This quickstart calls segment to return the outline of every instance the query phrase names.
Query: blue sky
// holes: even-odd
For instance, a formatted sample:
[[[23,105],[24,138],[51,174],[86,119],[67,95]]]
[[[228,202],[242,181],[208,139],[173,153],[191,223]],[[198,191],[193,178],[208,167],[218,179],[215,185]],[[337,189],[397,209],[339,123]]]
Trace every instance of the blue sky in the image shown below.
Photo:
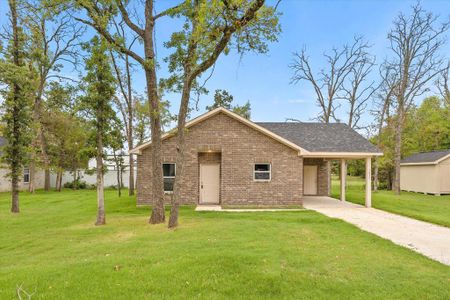
[[[252,107],[252,119],[256,121],[284,121],[287,117],[308,121],[315,117],[319,110],[315,103],[314,92],[306,81],[295,85],[289,84],[292,73],[288,66],[292,59],[292,53],[305,46],[310,56],[313,68],[318,71],[324,66],[322,53],[342,44],[350,42],[355,35],[363,35],[373,46],[372,51],[379,63],[388,53],[386,36],[396,15],[401,11],[408,13],[415,1],[361,0],[320,1],[306,0],[283,0],[278,7],[282,14],[280,20],[282,31],[278,42],[270,45],[270,51],[263,55],[248,54],[241,59],[237,54],[232,53],[227,56],[222,55],[217,62],[214,74],[206,85],[211,94],[201,97],[199,105],[200,111],[193,113],[193,117],[203,112],[206,105],[211,104],[214,89],[226,89],[233,95],[237,103],[244,103],[249,99]],[[167,20],[158,25],[156,33],[158,45],[158,58],[162,59],[167,53],[161,43],[167,39],[173,29],[173,23]],[[422,1],[422,6],[427,10],[440,15],[444,19],[450,12],[450,1],[446,0]],[[133,81],[135,90],[143,91],[145,86],[144,75],[137,69]],[[6,1],[0,0],[0,24],[5,23]],[[170,94],[166,98],[172,102],[172,108],[175,114],[180,95]],[[174,4],[179,2],[170,0],[165,2],[157,1],[157,6]],[[167,75],[164,65],[159,71],[160,78]],[[368,112],[362,122],[368,124],[372,119]],[[444,51],[450,58],[450,47],[447,43]],[[339,115],[345,120],[345,106],[343,106]],[[274,2],[269,0],[269,4]]]
[[[294,118],[307,121],[316,116],[318,112],[313,91],[306,81],[295,85],[289,84],[292,73],[288,66],[292,59],[292,52],[300,50],[304,45],[311,58],[311,65],[318,70],[323,66],[323,52],[352,40],[355,35],[363,35],[373,46],[372,50],[378,61],[387,55],[387,45],[386,36],[393,20],[399,11],[408,11],[414,1],[383,1],[377,0],[355,1],[291,1],[287,0],[281,2],[279,8],[283,14],[280,20],[283,31],[279,38],[279,42],[271,45],[268,55],[247,55],[241,62],[235,54],[220,58],[213,77],[208,84],[208,88],[212,91],[217,88],[223,88],[229,90],[240,103],[250,100],[252,107],[252,119],[259,121],[283,121],[287,118]],[[423,1],[423,7],[443,16],[450,13],[450,1]],[[366,114],[365,123],[370,122],[370,115]],[[211,101],[210,97],[202,97],[206,100]],[[450,54],[450,46],[446,52]]]

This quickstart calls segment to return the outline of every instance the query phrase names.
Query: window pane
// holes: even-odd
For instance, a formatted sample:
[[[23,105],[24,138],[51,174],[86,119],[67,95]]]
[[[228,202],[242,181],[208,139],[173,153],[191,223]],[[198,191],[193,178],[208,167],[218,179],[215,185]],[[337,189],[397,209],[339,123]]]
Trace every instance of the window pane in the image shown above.
[[[23,171],[23,182],[25,183],[29,183],[30,176],[29,173],[29,168],[24,168]]]
[[[175,175],[175,164],[163,164],[163,176],[166,177],[174,177]]]
[[[255,171],[270,171],[270,164],[255,164]]]
[[[164,191],[167,192],[172,192],[173,190],[174,183],[175,179],[173,178],[164,178]]]
[[[258,180],[270,180],[270,172],[255,172],[255,179]]]

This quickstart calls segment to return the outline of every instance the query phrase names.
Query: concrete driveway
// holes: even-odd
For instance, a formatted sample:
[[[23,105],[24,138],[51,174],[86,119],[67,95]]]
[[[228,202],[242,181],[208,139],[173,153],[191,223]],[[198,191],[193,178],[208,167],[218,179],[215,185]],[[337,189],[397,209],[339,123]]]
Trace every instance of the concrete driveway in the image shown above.
[[[363,230],[372,233],[389,240],[399,245],[409,248],[426,256],[447,265],[450,265],[450,228],[444,227],[375,209],[362,206],[347,202],[342,203],[341,201],[328,197],[304,197],[303,204],[305,208],[314,210],[327,216],[340,219],[357,226]]]

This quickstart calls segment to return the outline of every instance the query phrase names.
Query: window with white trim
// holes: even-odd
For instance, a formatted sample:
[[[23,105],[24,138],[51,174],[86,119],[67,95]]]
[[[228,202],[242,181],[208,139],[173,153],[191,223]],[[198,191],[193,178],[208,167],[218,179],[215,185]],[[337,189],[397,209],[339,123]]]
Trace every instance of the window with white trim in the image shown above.
[[[257,163],[259,164],[254,164],[254,177],[253,175],[254,181],[270,181],[271,179],[271,164],[269,163]]]
[[[25,167],[23,170],[23,182],[25,183],[29,183],[30,179],[30,172],[29,168]]]
[[[164,188],[164,192],[173,192],[176,170],[176,165],[173,163],[165,163],[162,165],[163,169],[163,174]]]

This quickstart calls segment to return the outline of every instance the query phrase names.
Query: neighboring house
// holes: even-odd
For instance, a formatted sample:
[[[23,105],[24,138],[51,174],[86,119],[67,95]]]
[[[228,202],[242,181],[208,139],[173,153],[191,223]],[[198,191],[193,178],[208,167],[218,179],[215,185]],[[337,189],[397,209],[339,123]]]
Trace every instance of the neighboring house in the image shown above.
[[[421,153],[417,153],[403,159],[400,166],[400,182],[401,190],[425,193],[438,195],[445,194],[450,194],[450,150],[440,150],[442,151],[437,151]]]
[[[112,160],[114,155],[107,155],[105,161],[104,160],[106,171],[104,175],[104,183],[105,187],[113,186],[117,186],[117,170],[116,166]],[[4,164],[0,164],[0,192],[4,192],[11,191],[11,182],[7,175],[8,175],[10,171]],[[129,155],[123,155],[122,174],[121,179],[124,187],[129,187]],[[96,173],[91,174],[83,169],[78,169],[75,177],[79,178],[80,180],[85,181],[89,184],[96,184]],[[29,186],[30,174],[29,169],[26,165],[23,170],[22,180],[19,184],[19,190],[28,190]],[[44,189],[45,173],[42,169],[38,169],[35,174],[35,189]],[[73,172],[67,171],[63,173],[62,183],[63,185],[68,182],[72,182],[74,180],[74,176]],[[50,184],[53,189],[56,185],[56,174],[52,171],[50,179]],[[4,137],[0,137],[0,157],[1,155],[1,149],[7,142]],[[91,159],[88,164],[88,168],[92,169],[96,167],[95,159]],[[135,179],[136,177],[136,169],[135,171]]]
[[[0,165],[0,192],[4,192],[11,191],[11,183],[10,179],[8,175],[10,171],[7,166],[2,163]],[[19,184],[19,190],[28,190],[29,186],[30,175],[28,167],[24,167],[22,177],[22,179]],[[39,189],[44,187],[44,182],[45,176],[44,171],[39,169],[35,173],[35,188]],[[7,141],[4,137],[0,137],[0,150],[4,146],[6,145]],[[0,151],[0,156],[2,155],[1,150]]]
[[[223,108],[218,108],[194,119],[187,123],[184,174],[184,179],[181,185],[181,200],[183,204],[257,205],[295,205],[302,204],[302,197],[306,195],[328,196],[330,192],[330,160],[340,160],[344,167],[346,159],[365,159],[367,176],[366,205],[371,206],[370,176],[371,158],[382,154],[377,148],[356,132],[344,124],[296,123],[255,123]],[[147,142],[133,149],[129,152],[137,154],[137,204],[152,204],[152,190],[151,143]],[[176,130],[162,135],[162,163],[166,199],[169,200],[176,174]],[[343,200],[345,200],[345,175],[342,179]]]

